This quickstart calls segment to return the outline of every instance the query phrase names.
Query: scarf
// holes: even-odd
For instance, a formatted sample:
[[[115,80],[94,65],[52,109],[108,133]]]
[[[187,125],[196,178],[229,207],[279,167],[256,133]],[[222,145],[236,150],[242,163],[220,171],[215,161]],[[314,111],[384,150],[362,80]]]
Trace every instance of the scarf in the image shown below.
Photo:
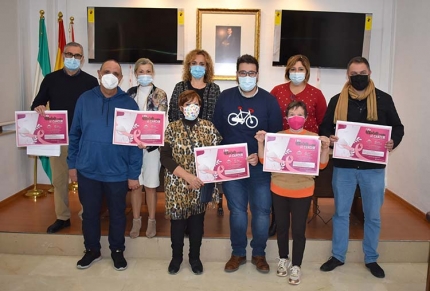
[[[370,78],[368,85],[365,90],[361,95],[357,94],[353,87],[351,85],[349,81],[347,81],[342,90],[338,101],[335,109],[334,118],[333,122],[336,123],[336,120],[347,121],[348,105],[348,97],[350,96],[352,99],[361,101],[367,98],[367,120],[372,121],[378,121],[375,87],[373,82]]]

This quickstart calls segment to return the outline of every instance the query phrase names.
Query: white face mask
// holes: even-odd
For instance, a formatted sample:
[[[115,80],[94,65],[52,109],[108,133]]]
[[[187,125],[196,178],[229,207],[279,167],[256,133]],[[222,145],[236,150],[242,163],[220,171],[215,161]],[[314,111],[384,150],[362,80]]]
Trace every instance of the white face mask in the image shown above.
[[[101,81],[102,84],[105,88],[110,90],[115,88],[118,86],[118,82],[119,82],[118,78],[112,74],[106,74],[102,76]]]

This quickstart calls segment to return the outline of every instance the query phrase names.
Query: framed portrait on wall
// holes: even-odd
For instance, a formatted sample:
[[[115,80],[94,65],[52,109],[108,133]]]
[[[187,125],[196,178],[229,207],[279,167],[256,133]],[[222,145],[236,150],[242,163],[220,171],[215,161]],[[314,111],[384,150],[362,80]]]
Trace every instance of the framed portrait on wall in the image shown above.
[[[199,9],[197,11],[197,40],[196,38],[197,48],[206,50],[213,58],[215,74],[214,76],[215,80],[236,80],[236,61],[238,57],[244,54],[248,54],[253,55],[258,61],[259,57],[260,16],[260,9]]]

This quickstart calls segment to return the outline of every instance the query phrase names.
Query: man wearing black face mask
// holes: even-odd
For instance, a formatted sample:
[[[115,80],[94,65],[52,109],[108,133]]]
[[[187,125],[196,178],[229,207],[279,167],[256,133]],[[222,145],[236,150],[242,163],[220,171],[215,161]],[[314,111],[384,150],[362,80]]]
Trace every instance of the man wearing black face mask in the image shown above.
[[[380,211],[383,202],[385,190],[385,165],[352,160],[333,159],[333,179],[332,183],[335,202],[335,212],[333,220],[332,257],[320,267],[320,271],[330,271],[344,264],[349,241],[349,216],[354,195],[357,185],[360,187],[363,209],[365,214],[363,248],[365,265],[375,277],[384,278],[385,274],[383,269],[377,264],[378,254],[377,250],[380,231]],[[341,92],[330,100],[327,110],[320,128],[320,135],[324,135],[330,138],[331,145],[339,140],[334,134],[337,120],[392,126],[391,140],[384,145],[390,152],[399,145],[404,134],[404,128],[398,115],[391,96],[375,87],[373,82],[370,78],[371,72],[368,61],[362,57],[355,57],[348,62],[347,71],[348,80]]]

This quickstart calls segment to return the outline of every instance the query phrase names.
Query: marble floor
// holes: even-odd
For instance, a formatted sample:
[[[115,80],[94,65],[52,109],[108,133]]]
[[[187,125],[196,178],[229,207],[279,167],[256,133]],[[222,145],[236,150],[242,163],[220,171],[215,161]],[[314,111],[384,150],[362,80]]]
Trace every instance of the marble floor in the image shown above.
[[[386,273],[386,278],[378,279],[372,276],[362,263],[348,263],[330,272],[326,273],[319,271],[320,263],[305,263],[302,267],[303,275],[301,284],[297,286],[288,285],[286,278],[280,278],[275,275],[276,263],[271,264],[272,271],[268,274],[260,274],[249,261],[236,272],[228,274],[223,271],[224,263],[220,262],[204,262],[204,273],[199,276],[193,275],[186,259],[182,264],[181,269],[177,275],[169,275],[167,271],[168,261],[137,258],[128,258],[128,270],[120,272],[113,270],[111,258],[107,257],[85,270],[78,270],[75,266],[80,257],[72,256],[44,256],[0,254],[0,291],[38,291],[71,290],[75,291],[122,290],[132,291],[137,290],[173,290],[177,291],[186,290],[266,290],[317,290],[322,291],[335,290],[360,291],[364,290],[371,291],[424,291],[426,286],[427,263],[385,263],[381,264]]]

